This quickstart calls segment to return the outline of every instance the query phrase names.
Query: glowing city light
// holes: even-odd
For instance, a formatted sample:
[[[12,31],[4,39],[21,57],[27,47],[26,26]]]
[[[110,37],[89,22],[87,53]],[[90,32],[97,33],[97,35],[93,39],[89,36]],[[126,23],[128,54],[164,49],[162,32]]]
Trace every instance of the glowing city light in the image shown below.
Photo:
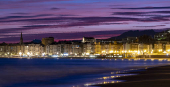
[[[109,53],[113,53],[113,51],[109,51]]]

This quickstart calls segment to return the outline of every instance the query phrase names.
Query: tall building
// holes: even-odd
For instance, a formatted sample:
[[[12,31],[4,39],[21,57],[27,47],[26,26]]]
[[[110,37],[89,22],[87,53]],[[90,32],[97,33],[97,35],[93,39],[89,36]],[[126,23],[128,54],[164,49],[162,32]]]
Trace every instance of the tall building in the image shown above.
[[[20,42],[20,44],[23,44],[23,40],[22,33],[21,31]]]
[[[83,43],[83,49],[82,50],[84,55],[88,55],[93,54],[95,49],[94,50],[95,45],[90,43]]]
[[[47,45],[49,45],[53,43],[54,41],[54,37],[48,37],[46,38],[42,38],[42,44],[46,46]]]

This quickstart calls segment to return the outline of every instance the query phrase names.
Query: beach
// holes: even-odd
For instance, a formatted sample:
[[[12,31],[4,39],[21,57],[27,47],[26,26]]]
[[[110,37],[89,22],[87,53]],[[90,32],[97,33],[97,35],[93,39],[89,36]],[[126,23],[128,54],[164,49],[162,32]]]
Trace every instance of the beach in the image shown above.
[[[155,67],[147,69],[144,69],[140,71],[130,72],[126,73],[129,74],[128,73],[134,74],[138,74],[136,75],[128,76],[116,78],[116,80],[123,80],[124,82],[117,83],[113,83],[107,84],[98,85],[96,86],[107,87],[170,87],[170,65],[166,65],[168,66],[163,66]],[[124,74],[125,74],[125,73],[121,73]]]

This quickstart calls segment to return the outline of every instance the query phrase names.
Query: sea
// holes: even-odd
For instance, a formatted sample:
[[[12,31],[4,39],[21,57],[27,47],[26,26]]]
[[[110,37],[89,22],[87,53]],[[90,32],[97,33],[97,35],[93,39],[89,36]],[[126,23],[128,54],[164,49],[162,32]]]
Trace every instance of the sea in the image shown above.
[[[121,73],[138,70],[142,69],[146,69],[152,67],[161,66],[170,64],[170,60],[168,59],[94,59],[82,58],[78,59],[68,58],[18,58],[0,58],[0,87],[97,87],[92,85],[102,84],[113,83],[124,82],[113,79],[119,77],[124,76],[135,75],[133,74],[119,74]]]

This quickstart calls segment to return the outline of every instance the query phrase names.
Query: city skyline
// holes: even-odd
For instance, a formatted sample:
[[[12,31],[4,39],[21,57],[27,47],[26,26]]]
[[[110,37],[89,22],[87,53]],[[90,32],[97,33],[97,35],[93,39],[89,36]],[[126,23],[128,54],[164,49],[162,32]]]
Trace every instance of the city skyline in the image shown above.
[[[170,1],[166,0],[144,0],[140,1],[134,0],[104,0],[106,1],[100,0],[47,0],[49,1],[43,0],[28,0],[30,1],[22,0],[1,0],[0,11],[1,11],[0,18],[0,31],[1,29],[0,36],[0,42],[19,42],[20,33],[22,30],[24,37],[24,41],[30,41],[34,39],[40,39],[44,37],[54,37],[56,41],[59,40],[75,40],[80,39],[84,36],[94,37],[98,39],[103,39],[120,35],[122,33],[128,30],[134,30],[155,29],[153,30],[160,29],[166,29],[170,28],[169,22],[170,16],[170,8],[169,4]]]

